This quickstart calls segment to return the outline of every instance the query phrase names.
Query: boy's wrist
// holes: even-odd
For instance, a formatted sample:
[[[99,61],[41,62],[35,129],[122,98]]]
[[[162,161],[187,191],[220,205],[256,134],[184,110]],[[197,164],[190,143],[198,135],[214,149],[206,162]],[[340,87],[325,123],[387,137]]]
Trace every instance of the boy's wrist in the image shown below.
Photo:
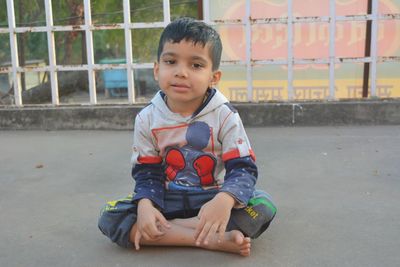
[[[153,206],[153,202],[149,199],[145,198],[143,198],[138,201],[138,205],[144,205],[142,204],[146,205],[150,205]]]
[[[231,195],[228,193],[224,192],[220,192],[214,197],[217,198],[225,203],[229,204],[232,208],[237,204],[237,202],[235,198]]]

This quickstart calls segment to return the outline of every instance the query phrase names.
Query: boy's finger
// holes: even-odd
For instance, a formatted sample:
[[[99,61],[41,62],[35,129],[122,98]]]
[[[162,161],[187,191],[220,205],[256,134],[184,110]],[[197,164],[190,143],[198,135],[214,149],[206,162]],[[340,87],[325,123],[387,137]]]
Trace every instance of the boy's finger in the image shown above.
[[[202,219],[202,215],[203,207],[205,206],[201,207],[199,212],[197,216],[196,217],[199,221],[199,222],[195,230],[194,238],[197,239],[203,228],[206,222],[203,220]]]
[[[200,219],[202,215],[203,209],[204,206],[203,205],[200,209],[198,214],[197,217],[198,218]]]
[[[144,240],[150,241],[152,238],[148,233],[144,232],[141,233],[143,234],[141,234]]]
[[[195,230],[194,239],[197,240],[204,226],[204,222],[202,222],[201,219]]]
[[[141,238],[141,234],[138,230],[135,235],[134,241],[135,249],[138,250],[140,249],[140,245],[139,244]]]
[[[157,219],[164,227],[169,228],[171,227],[169,223],[164,216],[160,213],[156,218],[157,218]]]
[[[206,223],[202,229],[202,230],[199,235],[197,239],[196,240],[196,245],[200,245],[203,241],[207,235],[209,231],[211,226],[210,225],[209,223]]]
[[[159,230],[157,226],[157,225],[154,224],[149,230],[147,233],[149,235],[150,239],[155,239],[159,237],[164,235],[165,233]]]
[[[213,224],[215,225],[212,225],[209,231],[208,232],[208,233],[204,239],[203,243],[206,245],[208,245],[208,240],[212,239],[213,237],[214,236],[215,236],[217,231],[219,227],[217,224]]]
[[[222,242],[224,239],[226,228],[226,226],[225,225],[221,225],[219,228],[218,233],[218,242]]]

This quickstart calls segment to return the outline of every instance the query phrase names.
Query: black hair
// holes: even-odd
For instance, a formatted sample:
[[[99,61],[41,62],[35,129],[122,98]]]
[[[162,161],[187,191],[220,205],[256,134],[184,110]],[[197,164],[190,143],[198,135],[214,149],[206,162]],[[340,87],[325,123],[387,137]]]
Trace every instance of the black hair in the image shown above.
[[[179,18],[170,23],[164,30],[161,35],[158,48],[157,59],[159,62],[162,51],[166,42],[178,43],[183,40],[188,41],[192,41],[195,45],[199,43],[204,47],[206,44],[210,44],[210,56],[212,60],[212,70],[214,71],[218,69],[220,64],[222,49],[222,44],[218,33],[210,26],[203,22],[192,19],[193,18],[183,17],[184,18]]]

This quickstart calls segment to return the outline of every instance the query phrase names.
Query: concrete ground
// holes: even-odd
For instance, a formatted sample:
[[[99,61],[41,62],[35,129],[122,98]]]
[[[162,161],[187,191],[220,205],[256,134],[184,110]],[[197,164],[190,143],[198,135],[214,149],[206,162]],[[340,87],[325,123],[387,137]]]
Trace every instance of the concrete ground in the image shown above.
[[[266,190],[272,194],[278,206],[277,217],[265,234],[253,241],[251,257],[246,258],[226,253],[212,252],[191,248],[162,248],[148,247],[136,252],[119,248],[103,236],[97,228],[97,220],[100,208],[106,201],[123,197],[133,190],[133,181],[130,177],[130,159],[131,131],[0,131],[0,266],[253,266],[400,266],[400,126],[351,126],[347,127],[266,128],[248,128],[248,133],[256,153],[260,173],[258,187]]]

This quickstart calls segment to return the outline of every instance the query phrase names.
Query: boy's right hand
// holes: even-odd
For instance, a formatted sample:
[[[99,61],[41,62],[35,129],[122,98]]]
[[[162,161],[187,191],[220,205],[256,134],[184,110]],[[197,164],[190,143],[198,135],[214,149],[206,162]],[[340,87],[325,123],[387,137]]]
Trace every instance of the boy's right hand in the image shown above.
[[[170,228],[170,225],[163,215],[162,215],[160,211],[155,208],[152,203],[150,199],[141,199],[138,204],[137,216],[137,220],[136,224],[137,226],[137,230],[134,238],[134,242],[136,250],[140,249],[139,243],[142,237],[148,241],[154,241],[162,237],[166,233],[162,231],[160,225],[166,228]]]

